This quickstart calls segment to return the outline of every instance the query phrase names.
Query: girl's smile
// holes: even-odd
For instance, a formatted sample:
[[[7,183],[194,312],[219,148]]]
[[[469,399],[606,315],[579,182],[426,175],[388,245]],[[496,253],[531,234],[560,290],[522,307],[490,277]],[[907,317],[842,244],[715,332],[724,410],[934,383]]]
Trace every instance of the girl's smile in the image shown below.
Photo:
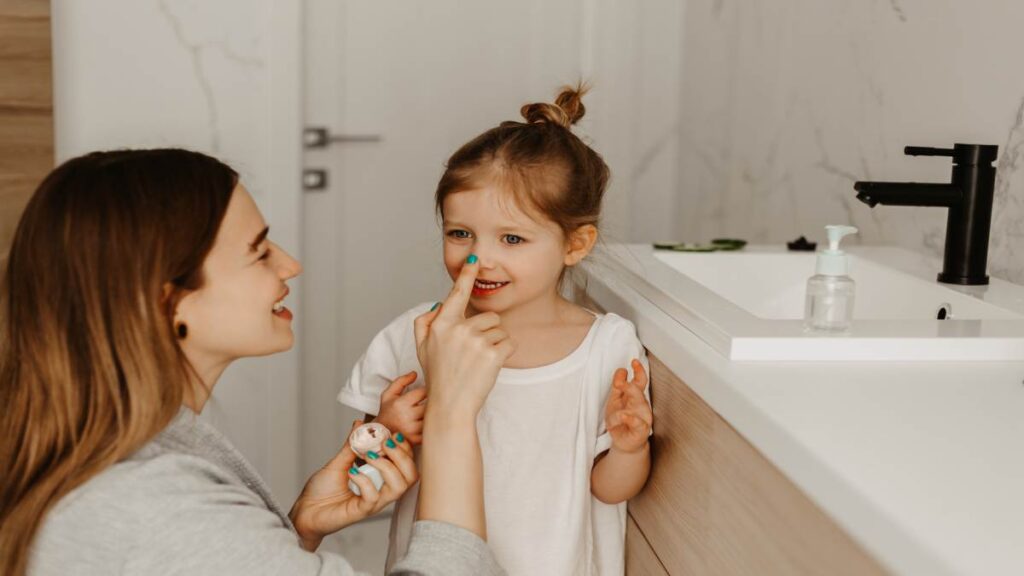
[[[496,294],[500,289],[509,284],[509,282],[492,282],[480,279],[477,279],[474,284],[474,287],[472,291],[472,295],[478,297],[484,297]]]

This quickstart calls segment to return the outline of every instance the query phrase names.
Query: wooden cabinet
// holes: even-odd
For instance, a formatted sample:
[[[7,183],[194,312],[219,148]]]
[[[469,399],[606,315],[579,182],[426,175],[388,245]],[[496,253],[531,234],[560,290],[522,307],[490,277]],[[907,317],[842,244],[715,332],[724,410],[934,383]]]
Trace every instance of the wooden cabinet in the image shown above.
[[[627,517],[625,563],[626,573],[630,575],[659,576],[669,576],[667,572],[648,542],[631,517]]]
[[[644,491],[629,503],[629,516],[635,527],[627,532],[627,540],[642,538],[666,573],[675,576],[701,574],[874,575],[886,572],[857,544],[655,356],[650,356],[653,407],[655,415],[652,474]],[[632,564],[631,576],[658,572],[638,571],[640,564]],[[638,545],[627,541],[627,548],[633,551]]]
[[[885,570],[684,382],[653,354],[649,354],[654,428],[651,475],[642,492],[629,502],[626,538],[626,571],[628,576],[756,575],[867,576],[886,574]],[[583,293],[576,301],[593,310],[603,309]]]
[[[1,0],[0,5],[0,261],[6,255],[10,240],[25,203],[43,177],[52,169],[54,161],[50,7],[49,0]]]

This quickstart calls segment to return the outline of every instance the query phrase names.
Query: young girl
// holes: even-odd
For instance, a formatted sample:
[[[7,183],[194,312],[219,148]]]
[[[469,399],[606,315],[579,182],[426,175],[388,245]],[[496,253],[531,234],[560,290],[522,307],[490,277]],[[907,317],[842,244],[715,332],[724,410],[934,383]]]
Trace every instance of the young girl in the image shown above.
[[[517,348],[504,365],[478,419],[484,466],[485,503],[488,543],[510,575],[621,575],[624,571],[625,502],[643,488],[650,466],[648,439],[652,424],[643,349],[630,322],[614,314],[598,315],[562,298],[559,288],[566,269],[579,263],[595,246],[601,202],[610,172],[600,156],[572,133],[570,127],[584,115],[583,87],[564,89],[553,104],[539,103],[522,107],[525,123],[505,122],[470,141],[451,156],[436,192],[436,207],[443,221],[445,267],[454,280],[464,265],[479,267],[466,315],[495,314]],[[427,302],[400,316],[376,336],[339,394],[339,401],[364,412],[416,444],[420,440],[425,396],[416,350],[413,320],[433,307]],[[392,522],[388,568],[407,552],[418,492],[415,486],[397,503]]]

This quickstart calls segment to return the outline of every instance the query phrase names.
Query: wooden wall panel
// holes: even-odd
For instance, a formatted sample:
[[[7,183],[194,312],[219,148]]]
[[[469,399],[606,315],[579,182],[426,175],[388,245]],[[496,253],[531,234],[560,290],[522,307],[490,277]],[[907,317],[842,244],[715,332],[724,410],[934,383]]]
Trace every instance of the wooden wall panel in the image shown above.
[[[54,162],[51,37],[50,26],[50,5],[48,0],[0,0],[0,256],[6,254],[15,226],[26,201],[41,179],[52,169]]]

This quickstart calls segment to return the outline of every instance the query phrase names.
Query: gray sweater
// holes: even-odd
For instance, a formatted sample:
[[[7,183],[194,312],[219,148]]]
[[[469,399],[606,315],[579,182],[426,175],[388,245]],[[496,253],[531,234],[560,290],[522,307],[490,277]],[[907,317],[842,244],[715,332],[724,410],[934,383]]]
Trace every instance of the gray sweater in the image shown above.
[[[115,464],[64,497],[49,513],[34,542],[28,571],[31,576],[123,574],[165,575],[178,574],[201,575],[348,575],[356,573],[341,556],[303,551],[288,514],[277,505],[259,474],[222,434],[184,407],[168,427],[131,457]],[[393,569],[391,575],[503,575],[485,543],[469,531],[440,522],[417,522],[408,556]]]

